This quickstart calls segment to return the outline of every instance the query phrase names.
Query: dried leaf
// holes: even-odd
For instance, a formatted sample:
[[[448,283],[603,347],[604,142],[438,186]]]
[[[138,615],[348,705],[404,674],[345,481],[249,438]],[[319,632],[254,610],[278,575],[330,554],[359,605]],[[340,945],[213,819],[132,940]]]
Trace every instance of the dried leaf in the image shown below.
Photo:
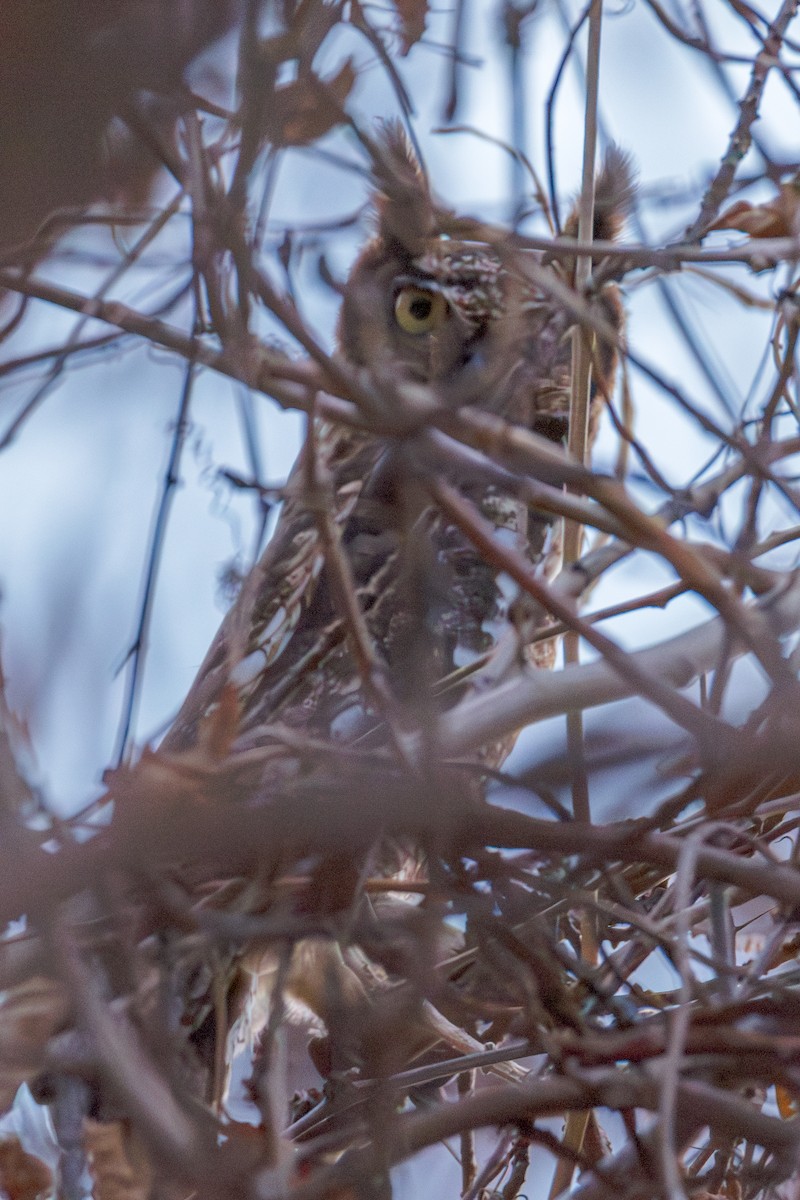
[[[427,0],[393,0],[395,8],[401,20],[402,54],[407,54],[413,45],[417,43],[424,35],[428,10]]]
[[[348,59],[334,76],[325,81],[313,75],[305,76],[276,90],[272,109],[269,132],[272,140],[283,145],[305,145],[323,136],[342,123],[343,117],[342,110],[355,82],[356,74],[352,61]]]
[[[35,977],[4,992],[0,1004],[0,1105],[4,1111],[9,1108],[21,1083],[27,1081],[40,1070],[45,1048],[50,1038],[66,1020],[69,1008],[63,989],[53,981],[40,977]]]
[[[775,1084],[776,1101],[778,1110],[782,1118],[787,1120],[796,1116],[799,1110],[797,1101],[792,1094],[780,1084]]]
[[[594,1166],[611,1153],[612,1149],[611,1141],[599,1121],[596,1110],[591,1110],[584,1137],[583,1150],[589,1162]]]
[[[94,1182],[93,1191],[93,1200],[149,1200],[152,1181],[152,1167],[141,1143],[122,1122],[102,1123],[87,1119],[84,1126],[85,1146],[90,1170]]]
[[[740,1182],[733,1174],[729,1172],[723,1181],[720,1192],[712,1192],[704,1190],[691,1193],[694,1200],[741,1200],[742,1194],[742,1190]]]
[[[714,230],[733,229],[744,232],[754,239],[792,237],[800,232],[800,177],[796,177],[781,186],[777,196],[766,204],[754,205],[744,201],[738,201],[722,214],[710,228]]]
[[[120,811],[130,807],[142,820],[148,811],[163,814],[171,805],[178,806],[201,799],[214,789],[218,764],[209,757],[207,745],[197,745],[184,753],[170,754],[145,748],[138,762],[104,771],[103,779]]]
[[[10,1200],[32,1200],[50,1191],[52,1186],[52,1177],[49,1168],[38,1158],[26,1152],[16,1137],[0,1139],[0,1187]]]

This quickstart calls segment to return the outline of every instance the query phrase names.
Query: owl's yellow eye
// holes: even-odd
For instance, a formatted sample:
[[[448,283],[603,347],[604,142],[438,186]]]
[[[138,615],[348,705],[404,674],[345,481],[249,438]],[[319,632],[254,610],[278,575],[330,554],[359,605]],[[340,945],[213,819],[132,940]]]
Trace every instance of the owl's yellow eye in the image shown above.
[[[441,325],[447,316],[448,310],[447,302],[441,293],[415,286],[406,286],[397,295],[394,308],[397,323],[405,332],[414,335],[420,335],[430,333]]]

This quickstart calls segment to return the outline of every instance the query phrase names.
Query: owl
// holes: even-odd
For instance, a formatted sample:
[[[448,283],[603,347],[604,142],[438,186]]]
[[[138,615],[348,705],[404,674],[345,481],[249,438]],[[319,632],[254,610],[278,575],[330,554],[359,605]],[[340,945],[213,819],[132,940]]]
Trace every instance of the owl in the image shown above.
[[[162,747],[167,753],[190,749],[223,695],[235,695],[237,714],[232,754],[275,746],[279,735],[372,747],[386,741],[387,723],[410,729],[464,692],[453,685],[475,673],[511,637],[520,655],[539,666],[553,665],[553,643],[527,640],[548,621],[431,503],[414,461],[412,443],[314,419],[303,451],[290,477],[276,531],[225,620]],[[568,430],[572,312],[557,300],[557,284],[569,284],[570,265],[510,252],[507,245],[479,239],[480,226],[459,220],[435,202],[423,171],[399,127],[389,126],[374,149],[376,228],[344,286],[338,330],[338,358],[390,407],[393,398],[420,390],[445,410],[471,406],[490,411],[559,444]],[[561,562],[559,521],[506,493],[494,481],[451,479],[504,540],[527,557],[532,567],[550,577]],[[626,155],[612,146],[596,183],[595,237],[616,236],[632,197],[631,169]],[[596,355],[589,432],[593,441],[604,398],[614,386],[616,339],[602,342]],[[623,319],[618,290],[610,284],[597,299],[604,322],[619,335]],[[486,752],[490,765],[499,765],[509,743]],[[577,221],[570,217],[566,233],[577,233]]]
[[[550,619],[433,504],[413,437],[392,437],[311,417],[305,446],[289,478],[275,532],[224,620],[182,708],[162,744],[164,755],[191,754],[217,722],[226,726],[224,767],[234,797],[249,804],[282,792],[297,799],[299,851],[312,863],[311,910],[318,914],[355,911],[363,866],[406,883],[426,874],[425,849],[396,838],[346,856],[303,844],[303,803],[324,804],[335,786],[351,799],[360,786],[368,797],[382,786],[380,771],[351,782],[353,751],[402,754],[403,734],[414,733],[435,750],[436,715],[481,683],[481,669],[525,660],[543,668],[553,665],[553,641],[531,639]],[[511,254],[507,242],[489,242],[478,224],[460,220],[435,202],[423,172],[400,130],[390,125],[374,148],[376,225],[346,281],[338,328],[337,363],[385,408],[421,396],[438,411],[472,407],[491,412],[558,444],[568,433],[572,310],[558,299],[571,284],[569,261]],[[394,970],[391,952],[381,965],[329,937],[301,936],[282,965],[281,992],[331,1031],[340,1067],[361,1061],[372,1075],[388,1068],[381,1056],[390,1044],[399,1058],[440,1039],[427,1017],[398,1022],[392,1014],[371,1039],[366,1033],[377,1010],[370,989]],[[532,569],[550,577],[560,565],[560,521],[503,489],[503,472],[458,474],[446,478],[493,529],[497,539],[526,557]],[[242,952],[231,977],[242,1004],[232,1009],[226,1061],[254,1044],[272,1009],[279,960],[272,946]],[[632,196],[631,172],[626,155],[612,148],[597,182],[595,237],[614,237]],[[613,386],[623,307],[613,284],[596,298],[601,315],[615,336],[597,348],[589,427],[592,441],[604,400]],[[500,766],[515,738],[484,748],[458,796],[474,797],[484,771]],[[296,848],[272,847],[271,870],[292,872]],[[413,906],[395,892],[372,906],[406,903],[405,922]]]

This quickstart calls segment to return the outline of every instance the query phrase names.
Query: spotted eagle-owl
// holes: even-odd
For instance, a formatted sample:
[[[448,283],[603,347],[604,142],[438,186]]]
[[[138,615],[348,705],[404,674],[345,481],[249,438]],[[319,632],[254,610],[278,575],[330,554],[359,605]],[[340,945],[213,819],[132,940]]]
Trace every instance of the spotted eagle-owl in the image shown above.
[[[239,712],[234,751],[268,747],[277,728],[339,742],[374,741],[383,715],[354,652],[352,630],[326,552],[318,506],[325,504],[329,531],[338,541],[358,602],[382,685],[403,724],[455,673],[489,654],[523,609],[508,582],[425,498],[414,480],[414,442],[318,421],[291,476],[276,531],[220,630],[162,748],[173,753],[190,747],[225,690],[235,692]],[[572,312],[555,297],[569,281],[569,265],[464,236],[469,227],[435,204],[423,173],[400,130],[390,126],[376,149],[376,232],[355,263],[345,287],[338,331],[339,355],[388,407],[401,390],[423,385],[429,398],[444,408],[472,406],[488,410],[558,443],[567,436]],[[551,575],[559,560],[559,522],[507,494],[495,483],[454,478],[449,479],[538,570]],[[597,180],[594,236],[605,239],[617,234],[633,191],[628,157],[613,147]],[[613,386],[617,355],[615,344],[598,338],[590,418],[590,442],[594,438],[603,401]],[[605,324],[620,333],[623,313],[616,286],[608,285],[597,300]],[[552,645],[540,642],[526,651],[535,664],[552,665]],[[309,455],[325,488],[309,489]],[[491,752],[496,764],[508,748],[507,744]],[[540,612],[532,620],[541,626],[548,618]]]

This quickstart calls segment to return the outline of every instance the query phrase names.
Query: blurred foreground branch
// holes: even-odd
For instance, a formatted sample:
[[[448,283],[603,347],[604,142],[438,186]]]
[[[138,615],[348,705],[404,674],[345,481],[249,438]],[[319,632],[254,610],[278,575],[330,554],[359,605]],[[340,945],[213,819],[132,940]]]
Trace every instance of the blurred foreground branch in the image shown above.
[[[686,234],[614,239],[631,204],[649,222],[673,201],[645,183],[635,200],[628,157],[612,146],[598,175],[594,219],[570,217],[557,238],[525,146],[513,146],[516,229],[440,204],[411,147],[425,121],[410,125],[417,64],[445,63],[448,120],[491,75],[469,56],[479,16],[398,0],[385,8],[338,4],[79,3],[68,18],[50,0],[9,4],[0,92],[10,163],[1,193],[3,315],[1,470],[51,416],[54,396],[82,365],[107,404],[110,357],[141,345],[154,363],[181,364],[183,390],[143,572],[127,695],[139,697],[168,542],[168,519],[194,445],[225,504],[255,499],[258,552],[186,698],[173,691],[161,711],[182,705],[160,741],[144,744],[132,699],[123,718],[124,761],[106,770],[103,794],[68,819],[55,816],[37,774],[30,731],[13,712],[14,676],[0,684],[0,1018],[0,1095],[11,1135],[0,1143],[0,1181],[8,1196],[252,1198],[385,1197],[408,1160],[426,1192],[536,1200],[580,1171],[573,1196],[773,1198],[797,1189],[800,1069],[798,944],[798,545],[800,164],[780,162],[769,88],[781,89],[787,128],[798,112],[796,4],[765,16],[740,4],[718,51],[713,13],[696,4],[685,27],[657,4],[651,41],[710,71],[724,103],[729,62],[749,73],[729,143],[684,198]],[[730,368],[710,399],[683,368],[681,330],[647,304],[649,283],[665,278],[688,306],[696,290],[723,316],[694,330],[707,371]],[[523,62],[550,10],[482,6],[509,71],[512,137],[524,128]],[[211,379],[240,388],[245,464],[218,470],[195,396]],[[268,400],[305,418],[304,450],[287,480],[264,476],[254,415]],[[310,163],[315,196],[338,171],[347,199],[321,219],[285,221],[284,177]],[[582,344],[591,464],[567,451],[570,337]],[[568,786],[573,771],[551,719],[592,711],[573,746],[591,807],[573,814]],[[18,1087],[25,1082],[51,1120],[32,1160]],[[552,63],[551,128],[563,75],[579,54],[581,21],[569,14],[570,39]],[[378,76],[410,132],[374,127],[372,85]],[[344,297],[335,350],[317,322],[325,287]],[[367,202],[377,212],[347,283],[339,282]],[[564,520],[590,531],[585,552],[560,560]],[[558,640],[566,633],[594,659],[559,666]],[[592,115],[604,140],[607,85],[601,69]],[[738,380],[739,341],[753,346],[754,378]],[[279,503],[277,529],[262,554],[262,531]],[[556,163],[529,156],[552,182]],[[145,387],[130,420],[145,421]],[[69,609],[56,579],[50,604]],[[716,402],[735,390],[740,411]]]

